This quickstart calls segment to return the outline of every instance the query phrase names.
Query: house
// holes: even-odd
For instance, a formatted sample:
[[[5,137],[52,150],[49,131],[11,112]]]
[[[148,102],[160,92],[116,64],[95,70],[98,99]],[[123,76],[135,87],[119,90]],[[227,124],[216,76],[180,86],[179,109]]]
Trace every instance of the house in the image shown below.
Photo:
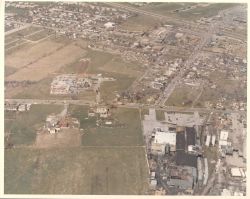
[[[109,109],[105,107],[97,107],[96,112],[97,113],[101,116],[99,117],[106,118],[108,117]]]

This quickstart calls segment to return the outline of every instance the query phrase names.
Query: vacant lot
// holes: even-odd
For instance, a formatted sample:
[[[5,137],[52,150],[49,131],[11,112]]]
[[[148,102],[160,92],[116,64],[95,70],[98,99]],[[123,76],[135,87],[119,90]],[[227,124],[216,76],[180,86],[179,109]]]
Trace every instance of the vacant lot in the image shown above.
[[[11,75],[6,78],[7,80],[24,81],[22,80],[38,81],[44,78],[60,69],[61,67],[73,62],[77,59],[83,55],[86,52],[76,45],[70,44],[57,51],[46,57],[26,67],[21,69],[15,73]]]
[[[47,115],[53,113],[59,113],[62,109],[62,107],[58,105],[32,105],[30,111],[22,113],[9,112],[5,112],[5,119],[4,123],[5,127],[5,133],[10,133],[10,142],[16,145],[29,144],[33,144],[35,140],[36,136],[36,132],[38,128],[43,126],[45,122]]]
[[[104,194],[145,194],[148,186],[147,179],[147,165],[143,148],[96,148],[80,147],[78,148],[52,149],[39,150],[26,148],[18,149],[14,149],[5,151],[5,194]]]
[[[29,64],[31,64],[37,60],[40,59],[53,52],[57,49],[62,46],[62,44],[49,40],[34,45],[30,44],[30,45],[23,48],[18,51],[16,51],[13,53],[6,56],[5,61],[5,66],[9,67],[8,66],[16,68],[21,68]]]

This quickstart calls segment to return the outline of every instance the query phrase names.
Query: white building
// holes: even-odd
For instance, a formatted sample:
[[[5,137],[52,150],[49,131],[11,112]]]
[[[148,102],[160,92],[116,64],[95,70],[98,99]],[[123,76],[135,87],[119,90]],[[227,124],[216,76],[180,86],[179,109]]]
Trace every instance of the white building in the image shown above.
[[[220,133],[220,140],[226,140],[227,142],[229,132],[224,130],[223,129]]]
[[[228,142],[228,133],[230,132],[223,130],[220,132],[219,149],[220,148],[224,147],[222,146],[227,146],[231,144],[232,143]]]
[[[246,176],[245,171],[241,168],[240,168],[234,167],[236,168],[231,168],[231,173],[232,177],[241,177],[245,178]]]
[[[206,141],[205,145],[208,146],[210,145],[211,135],[207,135],[206,137]]]
[[[170,147],[170,151],[175,151],[176,149],[176,133],[172,132],[171,133],[169,132],[164,132],[156,131],[154,137],[153,144],[157,144],[162,145],[165,147],[167,145],[171,146]]]
[[[112,22],[108,22],[104,24],[104,27],[108,29],[111,29],[115,27],[115,23]]]

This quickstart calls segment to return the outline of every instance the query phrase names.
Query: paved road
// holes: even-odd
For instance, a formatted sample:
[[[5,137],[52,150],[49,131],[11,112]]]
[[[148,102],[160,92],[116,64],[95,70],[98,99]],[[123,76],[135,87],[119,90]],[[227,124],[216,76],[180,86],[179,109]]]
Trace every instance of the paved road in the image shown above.
[[[157,18],[164,20],[168,20],[175,23],[179,25],[186,26],[190,26],[188,27],[194,26],[195,28],[197,24],[193,22],[179,19],[177,18],[172,17],[159,14],[147,11],[146,11],[129,6],[124,5],[124,4],[117,3],[111,2],[113,3],[105,2],[105,4],[115,7],[121,8],[132,12],[141,14],[146,15]]]
[[[212,112],[216,113],[231,113],[246,114],[246,111],[230,110],[222,110],[206,108],[193,108],[189,107],[187,108],[183,107],[169,106],[159,106],[143,104],[129,103],[131,104],[118,105],[114,105],[121,108],[137,108],[135,109],[142,108],[148,108],[146,109],[153,108],[159,110],[167,111],[172,112],[193,112],[208,113]],[[5,102],[14,103],[21,103],[40,104],[55,104],[62,105],[66,104],[85,105],[96,105],[96,101],[84,100],[73,100],[53,99],[48,100],[38,99],[5,99]]]
[[[192,64],[198,56],[203,47],[210,42],[213,35],[216,34],[221,31],[220,28],[223,22],[219,21],[217,21],[215,22],[210,24],[210,25],[208,29],[210,30],[202,35],[200,43],[197,45],[191,54],[182,67],[178,75],[174,78],[171,81],[167,86],[163,94],[156,103],[162,106],[164,105],[174,90],[178,83],[182,78],[186,71],[190,68],[191,68]],[[226,13],[230,11],[233,8],[228,8],[230,9],[223,10],[218,13],[220,16],[224,17]]]

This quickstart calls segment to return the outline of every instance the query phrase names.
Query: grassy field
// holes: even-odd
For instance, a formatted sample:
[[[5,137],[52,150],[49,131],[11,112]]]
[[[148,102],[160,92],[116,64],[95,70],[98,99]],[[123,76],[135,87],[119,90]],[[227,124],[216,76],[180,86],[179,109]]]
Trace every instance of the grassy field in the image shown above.
[[[53,113],[59,113],[62,109],[62,107],[57,105],[32,105],[30,111],[22,113],[6,112],[5,113],[5,119],[4,123],[5,127],[5,132],[7,132],[11,133],[10,136],[10,140],[14,145],[31,144],[35,141],[36,135],[36,131],[38,127],[42,127],[44,125],[47,115]],[[11,119],[11,118],[15,118],[16,119]]]
[[[104,52],[89,50],[88,51],[86,55],[86,58],[90,58],[90,63],[86,72],[89,73],[99,73],[103,74],[104,77],[112,77],[116,79],[116,81],[114,82],[104,82],[102,83],[100,88],[101,94],[101,98],[105,101],[109,102],[113,100],[114,99],[116,94],[122,92],[120,91],[126,90],[141,73],[141,69],[140,64],[136,62],[130,63],[126,63],[122,60],[120,56]],[[95,58],[98,57],[98,59]]]
[[[216,71],[216,72],[211,73],[209,76],[210,81],[214,82],[217,86],[216,90],[209,87],[206,87],[196,104],[198,104],[198,103],[202,106],[204,106],[204,103],[207,101],[214,103],[216,103],[219,99],[223,97],[227,99],[224,103],[225,106],[229,105],[230,100],[234,100],[237,99],[241,100],[246,101],[247,97],[247,90],[246,88],[242,88],[242,84],[241,80],[233,80],[229,79],[226,73],[224,73]]]
[[[52,32],[54,31],[46,30],[47,29],[43,30],[42,31],[31,35],[25,38],[32,41],[37,41],[46,37],[54,33]]]
[[[135,195],[140,194],[146,194],[148,189],[148,171],[143,143],[140,121],[139,111],[136,109],[125,109],[127,108],[111,109],[112,117],[117,119],[122,126],[116,126],[112,128],[100,127],[96,127],[96,118],[87,119],[88,107],[82,106],[70,105],[69,110],[72,115],[80,120],[80,124],[84,131],[82,138],[82,145],[74,147],[54,148],[53,149],[47,148],[41,149],[26,147],[23,145],[17,148],[5,150],[5,163],[4,190],[5,194],[102,194],[121,194],[131,194]],[[56,107],[35,105],[31,110],[29,114],[22,122],[26,121],[26,126],[39,126],[44,119],[45,114],[51,112],[55,112]],[[7,113],[10,119],[12,114]],[[35,138],[29,142],[34,142]],[[25,142],[26,145],[30,143]]]
[[[164,111],[160,110],[156,110],[156,119],[159,121],[164,121],[165,120],[165,116]]]
[[[24,37],[37,31],[41,30],[43,28],[32,26],[28,27],[23,29],[10,34],[5,37],[5,41],[7,42],[15,39],[19,39]]]
[[[102,98],[105,102],[109,102],[111,101],[115,98],[116,94],[120,93],[128,88],[133,82],[136,78],[134,77],[130,77],[128,76],[115,73],[110,73],[107,75],[113,77],[117,80],[113,82],[113,81],[104,82],[102,83],[100,88],[101,94],[101,100]]]
[[[123,126],[105,127],[96,126],[96,118],[92,117],[88,118],[88,107],[84,106],[79,106],[71,105],[69,110],[72,114],[72,116],[78,118],[80,121],[81,128],[83,128],[85,133],[82,138],[82,145],[85,146],[132,146],[139,146],[143,145],[143,139],[139,111],[136,109],[128,109],[124,108],[112,109],[111,118],[115,118]]]
[[[14,149],[5,151],[5,194],[97,194],[145,194],[148,186],[147,179],[147,170],[145,157],[143,148],[80,148],[43,150],[25,149]]]
[[[167,3],[158,2],[156,3],[152,3],[141,7],[137,7],[137,9],[139,9],[167,16],[171,16],[176,18],[180,18],[185,20],[196,20],[202,17],[211,17],[217,15],[220,10],[226,9],[234,6],[237,4],[223,3],[216,3],[207,5],[203,4],[191,3],[173,3],[175,2]],[[180,10],[182,9],[187,9],[186,11],[172,12],[176,10]],[[196,6],[195,8],[188,9],[191,5],[192,6]]]
[[[145,15],[137,15],[139,16],[131,17],[123,23],[121,24],[121,28],[126,30],[133,31],[145,31],[153,29],[158,26],[162,23],[159,19],[155,18]]]
[[[208,18],[217,15],[219,11],[232,7],[238,4],[222,3],[217,3],[215,4],[210,4],[209,6],[203,7],[198,7],[194,9],[189,10],[184,12],[180,12],[176,15],[179,17],[185,19],[196,20],[202,18],[200,17],[204,17]]]
[[[4,76],[6,77],[16,72],[18,70],[16,68],[12,67],[5,67],[4,70]]]
[[[199,88],[193,88],[189,86],[184,85],[181,87],[176,87],[172,94],[171,94],[169,98],[164,105],[171,106],[188,107],[192,105],[193,100],[195,100],[195,99],[199,93],[200,92]]]
[[[136,78],[143,72],[140,64],[136,62],[124,62],[121,57],[122,56],[112,54],[107,52],[91,50],[87,48],[88,42],[80,39],[70,44],[64,39],[59,37],[48,39],[34,45],[28,45],[24,47],[24,49],[15,50],[13,53],[7,54],[5,60],[6,80],[31,80],[36,81],[36,83],[27,87],[13,88],[6,88],[6,96],[16,98],[30,98],[53,99],[57,98],[59,96],[50,96],[50,84],[53,78],[56,74],[69,73],[86,73],[95,74],[102,73],[104,77],[112,77],[117,80],[114,82],[104,82],[101,86],[100,90],[102,100],[110,102],[115,98],[116,94],[128,88]],[[93,92],[84,92],[76,98],[81,99],[95,100],[95,96]],[[80,61],[85,58],[91,59],[89,63],[85,64]],[[66,99],[70,99],[70,96],[60,96],[60,98]],[[70,55],[73,51],[74,56]],[[24,56],[29,53],[29,56]],[[16,71],[12,69],[17,68]],[[31,74],[33,75],[27,75],[27,73]]]
[[[120,56],[116,56],[110,61],[104,65],[101,69],[102,70],[108,72],[122,74],[135,77],[139,76],[142,74],[142,70],[143,70],[140,65],[140,64],[136,62],[132,62],[128,63],[129,62],[124,62]]]

